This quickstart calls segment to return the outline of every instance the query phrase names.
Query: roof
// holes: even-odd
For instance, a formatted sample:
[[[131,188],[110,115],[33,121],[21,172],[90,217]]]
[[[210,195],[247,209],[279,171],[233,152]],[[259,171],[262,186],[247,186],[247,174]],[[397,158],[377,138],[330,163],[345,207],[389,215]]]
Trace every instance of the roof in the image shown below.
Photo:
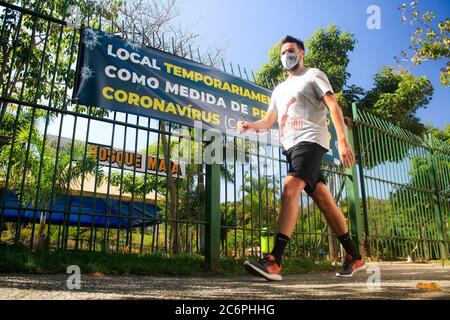
[[[142,227],[156,224],[161,222],[162,216],[160,208],[151,203],[145,202],[100,198],[86,194],[82,197],[75,195],[56,195],[55,203],[46,210],[46,216],[47,222],[56,225],[63,225],[90,227],[123,229],[130,228]],[[41,210],[29,206],[25,207],[20,204],[16,193],[12,191],[7,191],[5,204],[3,204],[4,189],[0,189],[0,219],[15,222],[19,221],[24,222],[31,222],[38,223],[41,215]]]

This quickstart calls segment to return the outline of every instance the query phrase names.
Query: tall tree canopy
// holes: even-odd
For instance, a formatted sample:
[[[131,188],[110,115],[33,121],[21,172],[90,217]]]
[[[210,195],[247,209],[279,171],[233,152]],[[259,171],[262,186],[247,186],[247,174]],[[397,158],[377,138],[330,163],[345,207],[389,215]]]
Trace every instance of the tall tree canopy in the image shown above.
[[[345,115],[351,116],[351,105],[354,101],[360,108],[370,111],[376,115],[401,127],[420,135],[426,131],[424,126],[415,115],[416,110],[427,106],[433,94],[433,88],[430,82],[425,76],[416,77],[406,70],[397,70],[385,65],[374,77],[374,87],[367,91],[357,85],[347,83],[351,75],[347,69],[350,60],[349,55],[353,50],[357,41],[352,33],[341,31],[337,25],[330,25],[326,29],[321,28],[315,31],[311,38],[307,39],[305,45],[305,67],[317,67],[326,73],[335,92],[338,101]],[[255,80],[259,84],[271,87],[285,79],[286,75],[280,60],[280,43],[276,43],[269,51],[269,61],[262,66],[255,76]]]
[[[346,32],[341,32],[338,26],[333,24],[324,29],[319,29],[314,32],[313,36],[305,42],[305,67],[315,67],[320,69],[327,74],[334,90],[338,92],[342,91],[350,75],[346,69],[349,62],[349,54],[354,48],[356,41],[353,34]],[[256,74],[256,82],[262,85],[269,85],[280,82],[284,79],[286,75],[280,60],[280,41],[270,49],[269,56],[269,62],[265,63]]]
[[[415,115],[415,113],[418,109],[426,107],[431,99],[433,92],[433,88],[430,81],[424,76],[420,77],[416,77],[406,70],[395,70],[391,67],[385,66],[374,76],[374,87],[366,93],[366,94],[360,101],[359,107],[369,111],[374,114],[401,127],[409,130],[416,134],[423,134],[425,127]]]

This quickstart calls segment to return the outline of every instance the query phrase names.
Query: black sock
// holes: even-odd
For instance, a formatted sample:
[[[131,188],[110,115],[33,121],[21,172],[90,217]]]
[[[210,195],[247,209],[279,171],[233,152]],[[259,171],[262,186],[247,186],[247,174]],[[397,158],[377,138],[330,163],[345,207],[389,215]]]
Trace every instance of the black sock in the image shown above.
[[[282,256],[284,252],[285,248],[287,244],[290,239],[289,237],[281,233],[277,233],[275,240],[274,248],[273,249],[271,253],[275,258],[276,262],[280,267],[281,264]]]
[[[349,254],[353,257],[359,259],[361,259],[361,256],[359,255],[357,250],[353,242],[349,233],[350,232],[348,232],[343,235],[337,237],[344,248],[347,254]]]

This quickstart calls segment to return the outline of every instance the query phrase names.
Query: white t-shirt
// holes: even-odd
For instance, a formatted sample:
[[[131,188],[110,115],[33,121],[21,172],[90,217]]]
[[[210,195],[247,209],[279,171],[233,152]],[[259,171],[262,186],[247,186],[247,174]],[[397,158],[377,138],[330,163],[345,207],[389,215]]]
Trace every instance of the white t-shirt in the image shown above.
[[[287,150],[302,141],[308,141],[317,143],[326,149],[330,149],[326,120],[327,108],[321,98],[328,92],[334,93],[330,83],[325,73],[315,68],[306,68],[299,74],[287,79],[278,85],[276,87],[272,93],[271,101],[268,110],[273,110],[278,112],[278,121],[280,133],[280,141],[284,148]]]

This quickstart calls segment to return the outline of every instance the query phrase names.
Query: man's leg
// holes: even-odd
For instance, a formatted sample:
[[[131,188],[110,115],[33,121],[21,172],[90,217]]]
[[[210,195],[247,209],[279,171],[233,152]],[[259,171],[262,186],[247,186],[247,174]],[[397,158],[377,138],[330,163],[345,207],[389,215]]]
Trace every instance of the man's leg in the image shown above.
[[[275,240],[274,247],[271,254],[275,259],[276,262],[280,267],[283,254],[286,246],[292,234],[295,227],[300,208],[299,204],[301,192],[306,184],[304,180],[293,176],[287,176],[284,184],[281,205],[281,209],[277,223],[277,234]]]
[[[327,186],[322,182],[316,184],[314,192],[312,193],[312,197],[319,208],[323,213],[328,224],[336,235],[339,236],[346,234],[348,232],[347,227],[344,216],[341,211],[336,204],[333,197],[330,192]]]
[[[366,267],[354,243],[351,238],[346,225],[344,216],[336,204],[327,186],[322,182],[318,182],[312,195],[312,196],[316,204],[323,213],[328,224],[336,235],[347,253],[346,261],[344,264],[343,270],[337,274],[338,276],[351,277],[354,272],[364,270]]]
[[[289,237],[291,236],[296,224],[297,218],[300,210],[300,206],[299,204],[301,192],[306,185],[305,181],[296,177],[292,176],[287,176],[284,185],[283,189],[281,209],[280,214],[278,218],[277,225],[277,231]]]
[[[253,262],[247,261],[243,263],[246,270],[255,275],[263,277],[268,280],[282,280],[281,273],[281,259],[287,244],[294,229],[300,208],[299,203],[301,191],[305,187],[306,183],[302,180],[293,176],[286,176],[282,197],[282,204],[280,213],[277,224],[277,233],[274,246],[272,252],[263,259],[258,262]]]

